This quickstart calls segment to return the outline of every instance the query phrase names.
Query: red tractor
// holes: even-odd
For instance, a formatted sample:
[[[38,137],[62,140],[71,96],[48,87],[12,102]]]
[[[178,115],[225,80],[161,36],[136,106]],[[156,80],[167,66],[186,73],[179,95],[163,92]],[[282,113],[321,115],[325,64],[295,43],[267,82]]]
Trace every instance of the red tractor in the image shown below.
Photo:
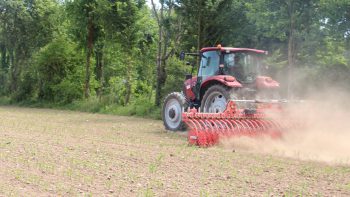
[[[246,101],[267,100],[278,99],[278,95],[279,83],[270,77],[264,75],[267,71],[266,67],[263,63],[263,58],[267,53],[266,51],[246,48],[240,48],[222,47],[219,45],[216,47],[210,47],[201,49],[199,54],[194,54],[200,57],[200,64],[197,72],[197,76],[187,75],[183,87],[183,91],[170,93],[165,99],[162,111],[162,117],[166,129],[175,131],[184,129],[183,112],[190,108],[194,108],[204,113],[221,113],[225,111],[228,103],[231,100],[236,102],[238,106],[244,107],[247,113],[255,113],[254,109],[247,112],[250,102],[243,102]]]

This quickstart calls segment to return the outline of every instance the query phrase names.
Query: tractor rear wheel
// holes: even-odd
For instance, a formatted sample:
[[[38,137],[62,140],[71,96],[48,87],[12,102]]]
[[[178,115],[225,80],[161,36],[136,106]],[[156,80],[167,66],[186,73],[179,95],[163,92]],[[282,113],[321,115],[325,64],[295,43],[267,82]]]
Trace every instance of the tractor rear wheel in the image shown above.
[[[171,93],[165,98],[162,110],[162,117],[165,128],[168,130],[174,131],[185,130],[185,125],[182,120],[182,112],[183,110],[187,110],[188,105],[185,97],[182,93],[178,92],[175,92]]]
[[[237,100],[238,96],[237,91],[233,88],[226,87],[222,85],[213,85],[205,92],[203,98],[201,102],[201,107],[203,111],[203,112],[210,113],[219,113],[224,111],[229,100]]]

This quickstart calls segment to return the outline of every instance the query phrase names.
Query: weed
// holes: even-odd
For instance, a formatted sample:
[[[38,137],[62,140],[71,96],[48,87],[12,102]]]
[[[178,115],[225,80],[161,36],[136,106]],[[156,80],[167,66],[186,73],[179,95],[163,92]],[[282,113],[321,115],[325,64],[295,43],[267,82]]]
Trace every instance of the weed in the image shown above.
[[[209,197],[210,196],[208,191],[204,190],[201,189],[200,192],[200,197]]]
[[[349,191],[350,191],[350,182],[346,184],[345,184],[344,188]]]
[[[272,195],[273,193],[273,189],[269,188],[264,194],[263,196],[266,197],[274,196]]]
[[[151,173],[155,173],[161,164],[162,159],[164,158],[164,154],[159,154],[155,161],[150,164],[149,166],[149,170]]]
[[[157,167],[155,163],[151,163],[149,166],[149,170],[151,173],[155,173],[157,169]]]
[[[147,187],[146,191],[145,191],[143,196],[146,197],[151,197],[155,196],[155,194],[151,188]]]

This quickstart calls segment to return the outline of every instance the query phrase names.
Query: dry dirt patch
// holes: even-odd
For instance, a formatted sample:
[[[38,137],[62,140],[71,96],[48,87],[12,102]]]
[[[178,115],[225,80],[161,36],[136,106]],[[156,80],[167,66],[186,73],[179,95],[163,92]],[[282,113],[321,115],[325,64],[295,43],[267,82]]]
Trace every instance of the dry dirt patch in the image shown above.
[[[129,117],[124,117],[44,109],[36,109],[9,107],[0,107],[0,196],[22,195],[59,195],[68,196],[83,195],[140,196],[267,196],[273,195],[278,196],[286,195],[294,196],[298,195],[341,196],[350,195],[350,167],[346,165],[332,165],[325,163],[302,161],[274,156],[267,154],[242,152],[220,147],[216,147],[205,149],[187,146],[186,139],[184,135],[165,132],[160,121]]]

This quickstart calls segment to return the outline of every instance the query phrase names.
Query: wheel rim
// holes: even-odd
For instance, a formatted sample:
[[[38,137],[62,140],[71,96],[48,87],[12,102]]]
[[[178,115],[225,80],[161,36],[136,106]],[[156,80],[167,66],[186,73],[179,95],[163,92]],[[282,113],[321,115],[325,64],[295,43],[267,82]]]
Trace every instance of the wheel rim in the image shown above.
[[[222,112],[226,109],[227,101],[227,100],[223,94],[219,92],[213,92],[213,93],[209,95],[207,100],[205,102],[204,108],[205,112],[214,113],[218,113]]]
[[[178,101],[177,99],[170,99],[166,104],[165,108],[164,113],[165,120],[168,126],[172,129],[176,129],[181,123],[181,117],[182,109],[181,105]]]

